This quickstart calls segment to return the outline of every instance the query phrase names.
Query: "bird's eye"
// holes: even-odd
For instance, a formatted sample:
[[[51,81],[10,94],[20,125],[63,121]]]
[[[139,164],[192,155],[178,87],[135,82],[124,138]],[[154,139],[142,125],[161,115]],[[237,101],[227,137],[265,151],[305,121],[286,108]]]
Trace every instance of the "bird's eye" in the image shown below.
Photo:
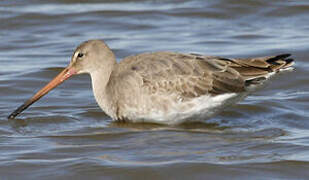
[[[83,57],[85,55],[82,53],[78,53],[77,57],[78,55],[78,59],[79,58]]]

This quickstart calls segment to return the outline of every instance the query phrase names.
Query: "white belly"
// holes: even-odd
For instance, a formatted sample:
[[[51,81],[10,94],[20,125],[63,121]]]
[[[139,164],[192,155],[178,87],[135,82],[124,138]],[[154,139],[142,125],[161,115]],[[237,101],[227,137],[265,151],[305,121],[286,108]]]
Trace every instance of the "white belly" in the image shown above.
[[[178,124],[186,122],[198,122],[203,121],[209,118],[222,111],[225,107],[235,103],[241,100],[249,94],[245,92],[246,93],[235,94],[237,93],[231,93],[220,95],[213,97],[207,95],[195,98],[189,101],[183,102],[179,101],[172,104],[168,107],[168,111],[164,111],[155,108],[151,109],[146,112],[141,113],[141,109],[131,108],[127,110],[131,113],[126,114],[127,119],[132,122],[147,122],[165,124]]]

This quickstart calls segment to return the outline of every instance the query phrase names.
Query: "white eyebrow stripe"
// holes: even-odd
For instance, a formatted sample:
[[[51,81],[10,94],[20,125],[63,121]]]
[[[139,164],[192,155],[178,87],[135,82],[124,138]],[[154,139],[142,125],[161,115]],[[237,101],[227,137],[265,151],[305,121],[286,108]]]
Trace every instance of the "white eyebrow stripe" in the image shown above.
[[[74,58],[76,58],[78,56],[79,52],[80,51],[76,51],[74,54]]]
[[[76,61],[79,51],[76,51],[73,55],[72,61],[75,62],[76,62]]]

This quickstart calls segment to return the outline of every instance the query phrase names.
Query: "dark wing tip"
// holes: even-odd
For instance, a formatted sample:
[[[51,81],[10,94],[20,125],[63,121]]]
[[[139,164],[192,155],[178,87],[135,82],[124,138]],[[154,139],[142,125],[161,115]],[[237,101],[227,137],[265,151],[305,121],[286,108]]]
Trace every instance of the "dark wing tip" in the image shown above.
[[[286,58],[291,56],[292,55],[288,53],[286,54],[281,54],[268,59],[268,60],[265,61],[268,63],[277,64],[277,62],[275,61],[281,60],[285,60],[286,61],[287,60]],[[291,59],[288,59],[288,61],[289,60]]]
[[[294,61],[294,59],[290,58],[286,59],[285,58],[285,62],[288,64]]]
[[[285,53],[287,54],[281,54],[274,57],[276,59],[284,59],[291,56],[291,54],[289,53]]]

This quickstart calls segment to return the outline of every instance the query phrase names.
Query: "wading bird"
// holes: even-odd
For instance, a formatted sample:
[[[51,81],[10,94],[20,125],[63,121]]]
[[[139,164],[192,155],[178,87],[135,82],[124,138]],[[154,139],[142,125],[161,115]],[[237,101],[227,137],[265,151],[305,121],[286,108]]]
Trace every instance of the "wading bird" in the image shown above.
[[[241,100],[249,94],[260,87],[273,76],[280,72],[293,69],[293,59],[288,58],[291,54],[285,54],[274,56],[243,59],[225,58],[195,54],[186,54],[170,52],[159,52],[145,53],[127,57],[123,59],[120,63],[117,63],[114,54],[106,44],[100,40],[90,40],[83,43],[77,47],[72,57],[69,65],[58,75],[44,87],[17,109],[9,115],[8,119],[13,119],[24,110],[54,88],[70,77],[75,74],[87,73],[91,76],[93,92],[97,102],[104,112],[114,120],[122,121],[141,122],[151,122],[169,124],[175,124],[190,121],[202,121],[214,115],[219,112],[224,108]]]

